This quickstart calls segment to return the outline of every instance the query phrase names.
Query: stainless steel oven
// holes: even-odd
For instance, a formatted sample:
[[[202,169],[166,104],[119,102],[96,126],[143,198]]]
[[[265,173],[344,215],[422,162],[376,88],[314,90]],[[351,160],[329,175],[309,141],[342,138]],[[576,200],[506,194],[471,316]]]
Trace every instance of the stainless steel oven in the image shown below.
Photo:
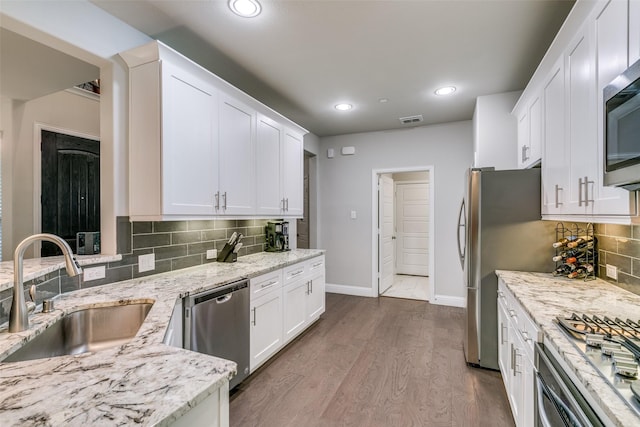
[[[535,348],[536,382],[536,425],[542,427],[590,427],[604,426],[593,410],[550,352],[545,349],[544,344],[538,343]]]

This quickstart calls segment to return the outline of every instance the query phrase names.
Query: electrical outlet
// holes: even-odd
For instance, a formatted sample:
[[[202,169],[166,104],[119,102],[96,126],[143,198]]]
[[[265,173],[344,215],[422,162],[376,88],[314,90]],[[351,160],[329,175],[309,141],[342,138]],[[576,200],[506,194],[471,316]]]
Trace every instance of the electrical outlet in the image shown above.
[[[617,267],[613,265],[607,264],[606,265],[606,276],[612,279],[617,280],[618,278],[617,271]]]
[[[206,251],[206,259],[213,259],[217,258],[217,249],[210,249]]]
[[[155,269],[155,254],[151,253],[152,254],[141,255],[139,256],[138,261],[138,272],[142,273],[143,272],[150,271]]]
[[[106,277],[106,271],[105,266],[97,266],[99,267],[83,268],[83,278],[84,282],[101,279]]]

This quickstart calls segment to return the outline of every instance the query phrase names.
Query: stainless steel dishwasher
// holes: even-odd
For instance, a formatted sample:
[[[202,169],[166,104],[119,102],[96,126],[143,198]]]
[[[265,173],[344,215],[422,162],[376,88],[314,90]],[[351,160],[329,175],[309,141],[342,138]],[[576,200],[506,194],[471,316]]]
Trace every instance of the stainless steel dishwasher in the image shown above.
[[[230,380],[230,389],[234,387],[247,377],[249,373],[250,348],[249,297],[248,279],[242,279],[205,292],[189,296],[184,299],[184,347],[187,349],[233,361],[237,363],[237,375]]]

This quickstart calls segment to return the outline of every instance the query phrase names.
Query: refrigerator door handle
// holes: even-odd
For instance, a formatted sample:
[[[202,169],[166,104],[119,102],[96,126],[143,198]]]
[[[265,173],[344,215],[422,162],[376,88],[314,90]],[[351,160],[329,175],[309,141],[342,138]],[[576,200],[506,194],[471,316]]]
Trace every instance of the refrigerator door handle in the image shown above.
[[[466,243],[466,231],[465,210],[465,202],[463,198],[461,205],[458,219],[457,232],[457,241],[459,256],[462,268],[464,269],[464,265],[466,252],[466,244],[465,242],[464,248],[461,244],[461,235],[465,240]],[[462,232],[461,234],[461,230],[465,230]]]

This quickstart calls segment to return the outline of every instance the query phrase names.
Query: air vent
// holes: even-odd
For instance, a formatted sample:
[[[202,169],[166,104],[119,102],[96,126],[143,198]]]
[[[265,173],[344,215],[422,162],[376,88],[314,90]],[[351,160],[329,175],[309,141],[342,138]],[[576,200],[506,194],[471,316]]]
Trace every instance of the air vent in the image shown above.
[[[413,116],[403,117],[399,118],[402,124],[412,124],[421,122],[424,120],[422,115],[417,115]]]

